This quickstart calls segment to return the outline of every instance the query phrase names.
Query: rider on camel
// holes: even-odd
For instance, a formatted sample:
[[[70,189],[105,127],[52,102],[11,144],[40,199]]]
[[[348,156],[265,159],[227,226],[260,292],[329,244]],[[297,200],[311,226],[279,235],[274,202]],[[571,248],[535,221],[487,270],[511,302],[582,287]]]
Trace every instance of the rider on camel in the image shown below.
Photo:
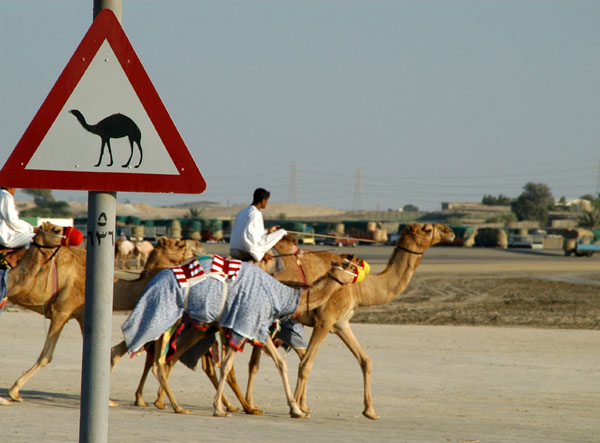
[[[20,219],[14,200],[15,188],[5,187],[0,188],[0,248],[5,249],[14,250],[7,253],[5,257],[7,262],[11,267],[15,267],[26,252],[26,249],[31,242],[37,229],[25,221]]]

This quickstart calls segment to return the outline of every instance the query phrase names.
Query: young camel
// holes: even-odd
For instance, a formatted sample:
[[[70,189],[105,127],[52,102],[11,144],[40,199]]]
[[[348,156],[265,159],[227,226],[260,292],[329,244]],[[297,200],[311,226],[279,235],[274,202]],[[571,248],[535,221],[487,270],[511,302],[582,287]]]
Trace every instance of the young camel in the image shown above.
[[[324,302],[333,292],[344,284],[352,282],[356,277],[354,273],[338,265],[332,267],[329,273],[309,288],[301,291],[292,289],[278,283],[255,266],[244,263],[238,279],[235,283],[225,283],[231,289],[220,291],[206,281],[198,282],[184,298],[193,306],[191,315],[197,321],[205,322],[205,308],[198,309],[198,305],[207,306],[223,303],[222,312],[213,322],[224,327],[231,327],[233,331],[242,335],[248,334],[248,325],[252,324],[251,331],[255,331],[256,339],[265,345],[267,351],[273,358],[280,372],[292,417],[301,417],[305,415],[298,407],[292,395],[287,376],[287,365],[276,349],[264,327],[279,317],[292,314],[298,314],[314,309]],[[145,337],[153,337],[155,333],[167,320],[161,312],[170,309],[174,312],[166,318],[179,318],[188,302],[182,302],[182,291],[173,283],[174,277],[166,271],[157,276],[132,314],[122,327],[130,350],[135,349],[138,345],[145,342]],[[168,384],[168,376],[173,365],[181,355],[201,338],[212,331],[202,331],[196,328],[189,328],[178,343],[176,352],[167,365],[161,357],[161,350],[166,346],[162,339],[155,341],[154,364],[153,371],[161,386],[165,390],[175,412],[180,413],[191,413],[177,403]],[[216,417],[228,415],[223,409],[223,395],[224,383],[232,368],[235,351],[230,346],[225,354],[214,404]],[[255,299],[259,300],[260,309],[256,309]],[[256,330],[253,325],[263,325]],[[245,318],[239,324],[237,318]]]
[[[50,323],[45,344],[37,360],[32,367],[16,380],[8,392],[10,398],[14,401],[23,401],[20,391],[27,381],[39,370],[51,362],[56,345],[64,325],[71,319],[75,319],[82,329],[84,317],[86,253],[85,249],[61,246],[61,236],[65,228],[46,222],[38,230],[32,244],[17,266],[8,273],[8,300],[12,303],[41,314],[50,319]],[[163,238],[148,260],[147,269],[137,281],[116,281],[113,299],[114,309],[132,309],[147,283],[151,278],[157,267],[171,267],[191,258],[203,250],[197,241],[191,240],[185,241]]]
[[[307,381],[317,353],[328,333],[332,332],[339,336],[357,359],[362,370],[364,382],[364,406],[363,415],[371,419],[379,419],[378,415],[374,410],[371,393],[371,381],[372,361],[364,351],[355,337],[350,326],[350,320],[358,307],[386,304],[399,296],[407,286],[415,271],[421,262],[424,253],[429,247],[441,242],[451,242],[454,238],[454,233],[447,225],[438,224],[413,223],[405,228],[384,271],[375,275],[367,275],[361,284],[345,286],[332,295],[327,302],[314,311],[308,312],[300,317],[299,321],[305,325],[314,327],[307,351],[300,363],[295,398],[304,412],[311,412],[306,403]]]

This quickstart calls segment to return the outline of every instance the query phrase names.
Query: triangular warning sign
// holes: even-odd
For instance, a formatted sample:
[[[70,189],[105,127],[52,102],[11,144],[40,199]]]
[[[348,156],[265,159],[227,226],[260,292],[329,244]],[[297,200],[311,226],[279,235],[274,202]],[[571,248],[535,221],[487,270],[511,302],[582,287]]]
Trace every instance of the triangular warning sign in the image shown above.
[[[114,13],[105,8],[98,15],[22,137],[0,172],[0,185],[27,188],[105,191],[200,193],[205,190],[206,184],[195,163]]]

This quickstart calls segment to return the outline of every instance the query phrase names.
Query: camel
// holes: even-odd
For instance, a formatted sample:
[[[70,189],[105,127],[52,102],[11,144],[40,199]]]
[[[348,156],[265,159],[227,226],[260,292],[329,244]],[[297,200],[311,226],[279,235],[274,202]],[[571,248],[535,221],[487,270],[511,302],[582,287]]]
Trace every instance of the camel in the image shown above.
[[[135,248],[133,252],[136,259],[136,265],[137,269],[144,268],[146,262],[148,258],[154,247],[149,241],[140,239],[135,240]]]
[[[202,305],[210,306],[210,298],[223,299],[222,313],[215,317],[215,323],[226,327],[231,326],[236,332],[238,327],[245,328],[235,320],[233,325],[227,322],[234,319],[257,315],[257,320],[250,321],[251,325],[264,324],[265,318],[259,315],[267,315],[261,308],[261,314],[250,308],[258,296],[259,305],[264,307],[262,300],[277,300],[276,304],[293,303],[296,315],[314,309],[321,304],[339,287],[356,279],[355,273],[345,270],[351,263],[347,263],[344,268],[338,265],[332,266],[330,272],[324,276],[311,287],[300,292],[277,283],[265,273],[258,270],[256,266],[244,264],[237,283],[229,282],[230,290],[223,290],[223,294],[227,294],[227,298],[208,284],[199,283],[192,287],[191,292],[184,297],[193,305],[197,301]],[[128,340],[128,345],[120,344],[113,348],[113,356],[116,347],[122,356],[129,348],[135,348],[147,341],[145,337],[154,337],[158,328],[168,320],[164,318],[164,310],[173,310],[167,318],[178,318],[184,311],[187,302],[182,305],[175,301],[185,292],[174,283],[176,272],[162,271],[147,288],[138,305],[123,326],[123,331]],[[164,339],[155,340],[154,365],[153,371],[167,395],[176,413],[191,413],[177,404],[168,384],[168,374],[180,355],[210,331],[197,329],[193,327],[184,332],[184,336],[178,343],[176,353],[171,359],[167,368],[161,353],[165,346]],[[287,365],[277,351],[268,334],[261,334],[256,337],[265,344],[267,352],[272,356],[280,372],[292,417],[301,417],[305,415],[298,407],[292,395],[287,378]],[[229,415],[223,410],[223,389],[232,367],[235,353],[231,347],[226,351],[214,405],[214,415],[221,416]],[[266,320],[267,325],[284,312],[268,305],[273,309]],[[269,295],[271,291],[275,291],[277,295],[271,299]],[[256,280],[268,282],[256,286]],[[253,297],[247,298],[248,289],[252,292]],[[246,313],[240,317],[239,311]],[[204,307],[200,311],[204,315]]]
[[[93,166],[97,167],[100,166],[104,153],[105,147],[108,147],[108,153],[111,161],[105,166],[112,166],[113,162],[112,150],[110,143],[110,138],[119,138],[128,137],[130,148],[130,155],[128,161],[121,166],[125,168],[130,166],[134,151],[134,143],[137,145],[140,157],[138,164],[133,167],[137,168],[141,165],[143,158],[143,153],[141,145],[141,131],[132,119],[120,113],[110,115],[94,125],[88,124],[83,115],[79,110],[74,109],[70,111],[86,131],[100,136],[101,142],[100,156],[98,162]]]
[[[374,420],[379,418],[373,407],[370,378],[372,369],[372,361],[364,351],[355,337],[350,326],[350,320],[358,307],[378,305],[387,303],[398,297],[405,289],[422,259],[424,253],[429,247],[442,242],[451,242],[454,238],[454,234],[450,227],[442,224],[433,224],[416,223],[406,226],[386,267],[380,274],[368,274],[361,284],[344,286],[331,296],[328,301],[315,310],[304,314],[297,319],[303,324],[314,327],[308,348],[300,363],[295,398],[304,413],[311,412],[306,403],[307,381],[317,353],[328,333],[332,332],[339,336],[357,359],[362,370],[364,382],[364,416]]]
[[[8,393],[12,401],[23,401],[20,395],[20,389],[37,371],[51,362],[54,350],[64,325],[71,319],[75,319],[82,328],[84,317],[86,252],[83,248],[61,247],[61,236],[65,228],[46,222],[38,230],[32,244],[17,267],[10,271],[8,277],[8,300],[15,304],[43,315],[51,320],[45,344],[40,355],[34,365],[14,382]],[[148,259],[146,270],[136,281],[116,281],[113,298],[113,310],[132,309],[141,294],[145,285],[152,277],[157,268],[163,269],[178,264],[203,252],[200,242],[192,240],[179,240],[165,238],[159,239],[157,246]]]
[[[346,263],[351,262],[358,263],[361,269],[368,265],[364,261],[349,254],[338,255],[328,251],[303,251],[298,248],[298,240],[294,235],[288,234],[279,241],[275,247],[278,256],[284,261],[285,270],[274,277],[285,284],[295,286],[307,286],[326,274],[329,270],[332,262],[338,261]],[[254,405],[252,396],[254,380],[258,371],[262,347],[254,345],[249,363],[249,373],[246,396],[242,396],[233,368],[229,374],[227,381],[247,414],[256,415],[262,415],[264,412]],[[153,362],[149,354],[146,357],[145,366],[135,394],[135,405],[144,407],[148,404],[143,400],[143,388],[148,374],[152,366]],[[202,356],[202,366],[203,370],[216,388],[218,382],[214,365],[211,355],[208,352]],[[122,356],[128,351],[124,341],[113,347],[111,353],[111,372]],[[275,260],[257,262],[257,265],[270,274],[274,272]],[[166,409],[163,389],[159,388],[156,399],[153,404],[160,409]],[[229,412],[237,412],[239,409],[232,405],[227,398],[222,397]],[[301,360],[304,355],[306,349],[293,348]],[[117,402],[110,400],[110,406],[117,406]],[[172,366],[176,360],[172,360],[169,370]],[[367,268],[366,273],[370,272]]]
[[[10,398],[14,401],[22,401],[19,391],[24,384],[41,368],[50,362],[61,331],[68,320],[75,318],[81,329],[83,328],[85,279],[85,271],[86,250],[72,247],[62,247],[61,241],[65,228],[46,222],[39,227],[31,245],[17,266],[8,272],[7,297],[10,302],[43,315],[50,320],[46,341],[37,362],[15,382],[8,392]]]
[[[329,270],[332,262],[337,261],[343,262],[356,261],[355,257],[348,255],[340,256],[328,251],[310,252],[305,253],[298,249],[298,240],[294,235],[288,234],[279,241],[276,246],[277,254],[284,262],[285,270],[274,277],[279,281],[296,286],[301,285],[307,286],[326,274]],[[262,346],[255,346],[252,350],[249,366],[249,376],[245,398],[238,385],[234,369],[230,372],[227,380],[232,390],[240,402],[245,412],[252,415],[262,415],[263,411],[254,406],[252,395],[252,389],[255,377],[258,370]],[[149,353],[146,357],[144,369],[135,393],[135,406],[147,407],[147,403],[143,400],[143,389],[145,381],[153,363]],[[202,368],[211,382],[217,388],[218,381],[212,357],[207,353],[202,356]],[[126,343],[123,341],[113,347],[111,353],[111,373],[120,359],[127,351]],[[256,265],[271,275],[275,267],[275,260],[261,261]],[[158,409],[165,409],[164,392],[160,387],[154,404]],[[239,409],[232,405],[224,395],[223,400],[229,412],[237,412]],[[306,349],[294,349],[301,360]],[[115,401],[111,400],[110,405],[115,407],[119,404]],[[169,368],[175,363],[174,359]]]
[[[135,245],[131,241],[124,239],[126,240],[115,240],[115,267],[123,269],[129,269],[129,260],[135,249]]]
[[[313,283],[327,272],[332,261],[344,262],[355,262],[362,268],[368,267],[364,271],[367,275],[370,270],[367,263],[351,254],[344,254],[338,255],[329,251],[303,251],[298,248],[298,240],[294,235],[288,234],[279,241],[275,247],[279,256],[284,261],[284,271],[274,276],[277,280],[289,285],[302,285],[307,286]],[[253,395],[253,387],[255,378],[258,371],[261,353],[261,347],[254,347],[249,362],[249,371],[246,394],[246,403],[254,406]],[[307,349],[293,348],[301,361]]]

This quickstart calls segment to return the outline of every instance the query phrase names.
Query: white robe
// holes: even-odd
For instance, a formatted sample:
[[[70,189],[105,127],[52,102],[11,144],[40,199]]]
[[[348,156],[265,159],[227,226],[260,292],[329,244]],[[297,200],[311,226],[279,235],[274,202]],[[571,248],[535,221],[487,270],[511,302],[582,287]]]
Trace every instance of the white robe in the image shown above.
[[[34,236],[33,227],[25,221],[20,219],[15,204],[14,198],[7,190],[0,190],[0,244],[9,248],[18,248],[26,246],[30,244]]]
[[[269,234],[265,231],[263,218],[262,214],[255,206],[251,205],[239,212],[233,224],[230,242],[230,249],[237,249],[248,252],[256,261],[260,261],[264,255],[268,251],[288,233],[283,229],[279,229]]]

